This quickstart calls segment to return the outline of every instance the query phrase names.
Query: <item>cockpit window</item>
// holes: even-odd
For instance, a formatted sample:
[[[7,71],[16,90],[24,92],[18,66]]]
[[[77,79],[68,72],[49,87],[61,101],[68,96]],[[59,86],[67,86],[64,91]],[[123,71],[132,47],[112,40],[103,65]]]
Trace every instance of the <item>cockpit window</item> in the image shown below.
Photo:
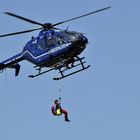
[[[44,49],[44,42],[42,41],[38,43],[38,48],[43,49]]]
[[[38,39],[37,44],[38,49],[43,50],[45,45],[44,42],[43,38],[38,38],[37,41]]]
[[[67,41],[70,40],[70,33],[65,31],[63,32],[59,35],[60,37],[61,38]]]
[[[56,43],[57,43],[55,38],[54,37],[50,37],[49,39],[48,37],[47,43],[48,47],[50,47],[56,45]]]
[[[58,36],[52,36],[48,38],[47,39],[47,47],[50,47],[55,46],[62,43],[62,39]]]
[[[65,40],[70,41],[75,37],[77,36],[77,33],[74,31],[65,31],[61,33],[61,34]]]

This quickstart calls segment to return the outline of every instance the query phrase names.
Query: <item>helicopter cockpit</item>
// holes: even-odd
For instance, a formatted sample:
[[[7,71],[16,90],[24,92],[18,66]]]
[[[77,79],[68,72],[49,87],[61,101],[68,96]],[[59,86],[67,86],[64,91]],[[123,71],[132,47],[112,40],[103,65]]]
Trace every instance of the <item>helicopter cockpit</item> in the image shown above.
[[[62,37],[63,35],[63,40],[69,43],[70,42],[74,44],[78,44],[76,43],[80,44],[81,44],[81,43],[85,45],[86,43],[87,45],[88,41],[86,37],[81,33],[73,31],[62,31],[61,34]]]
[[[70,41],[71,42],[81,39],[83,35],[80,33],[73,31],[64,31],[60,34],[63,36],[64,40]]]
[[[86,37],[81,33],[73,31],[62,30],[64,31],[56,32],[54,33],[56,34],[50,37],[52,38],[48,41],[49,45],[47,46],[51,46],[50,44],[54,45],[59,44],[70,43],[79,45],[77,44],[84,44],[84,45],[88,43],[88,41]]]
[[[45,41],[47,48],[48,48],[59,45],[60,44],[62,44],[62,39],[58,34],[57,32],[52,31],[50,32],[51,31],[47,32],[46,36]]]

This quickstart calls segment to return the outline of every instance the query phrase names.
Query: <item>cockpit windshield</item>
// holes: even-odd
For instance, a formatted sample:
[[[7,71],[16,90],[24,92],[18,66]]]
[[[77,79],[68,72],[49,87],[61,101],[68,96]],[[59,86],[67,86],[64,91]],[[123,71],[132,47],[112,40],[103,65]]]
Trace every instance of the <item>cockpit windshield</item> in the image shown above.
[[[82,35],[80,34],[82,33],[78,33],[74,31],[63,31],[62,33],[61,31],[61,36],[65,39],[63,40],[71,41],[76,38]]]
[[[58,46],[56,45],[61,44],[62,40],[58,35],[54,35],[49,37],[48,36],[45,38],[45,42],[46,42],[48,48],[54,46]]]

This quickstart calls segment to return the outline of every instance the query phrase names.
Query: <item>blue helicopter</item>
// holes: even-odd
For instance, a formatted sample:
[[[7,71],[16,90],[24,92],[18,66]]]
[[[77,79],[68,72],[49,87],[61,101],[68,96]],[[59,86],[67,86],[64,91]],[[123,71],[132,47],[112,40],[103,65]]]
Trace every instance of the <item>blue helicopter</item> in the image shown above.
[[[0,62],[0,69],[1,73],[4,69],[8,68],[12,68],[15,69],[15,76],[19,76],[20,67],[19,62],[25,60],[29,61],[35,65],[34,67],[38,72],[37,74],[33,75],[29,75],[30,78],[33,78],[53,70],[58,70],[61,76],[53,78],[55,80],[59,80],[66,77],[74,74],[84,70],[90,67],[90,65],[86,66],[85,65],[86,62],[84,57],[79,57],[79,55],[83,52],[87,45],[88,41],[88,39],[81,33],[73,31],[68,31],[68,29],[64,30],[55,27],[57,26],[64,23],[91,15],[102,11],[108,9],[112,7],[106,7],[101,9],[100,9],[71,19],[60,22],[54,24],[50,23],[47,23],[43,24],[27,18],[8,12],[4,13],[8,15],[25,21],[34,24],[42,26],[39,28],[28,30],[12,33],[1,35],[0,36],[1,37],[3,37],[15,35],[26,33],[38,30],[41,30],[38,36],[36,37],[32,37],[30,41],[26,44],[21,52],[14,56],[2,62]],[[74,71],[70,72],[69,70],[75,67],[79,67]],[[69,71],[69,73],[65,74],[64,71]]]

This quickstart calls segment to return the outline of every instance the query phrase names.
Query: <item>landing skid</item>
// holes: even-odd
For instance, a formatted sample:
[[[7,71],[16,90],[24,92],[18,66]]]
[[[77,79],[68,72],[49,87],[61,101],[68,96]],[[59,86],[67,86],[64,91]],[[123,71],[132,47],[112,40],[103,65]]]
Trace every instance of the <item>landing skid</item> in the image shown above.
[[[39,69],[39,73],[35,75],[30,75],[27,77],[34,78],[41,75],[51,71],[56,69],[57,68],[53,68],[48,70],[42,72],[41,73]]]
[[[77,73],[84,70],[88,69],[90,66],[91,65],[89,65],[85,67],[84,64],[87,62],[85,61],[81,61],[85,59],[83,56],[82,58],[76,57],[76,60],[72,63],[68,65],[62,64],[64,65],[60,65],[58,66],[45,71],[41,72],[41,68],[36,69],[39,70],[38,74],[32,75],[30,75],[27,77],[34,78],[41,75],[51,71],[54,70],[59,70],[59,72],[61,76],[60,77],[56,77],[52,79],[55,80],[59,80],[65,78],[69,76]],[[64,72],[69,70],[75,67],[77,67],[78,66],[82,66],[82,68],[80,69],[65,75]],[[73,64],[76,62],[77,62],[77,64]]]

